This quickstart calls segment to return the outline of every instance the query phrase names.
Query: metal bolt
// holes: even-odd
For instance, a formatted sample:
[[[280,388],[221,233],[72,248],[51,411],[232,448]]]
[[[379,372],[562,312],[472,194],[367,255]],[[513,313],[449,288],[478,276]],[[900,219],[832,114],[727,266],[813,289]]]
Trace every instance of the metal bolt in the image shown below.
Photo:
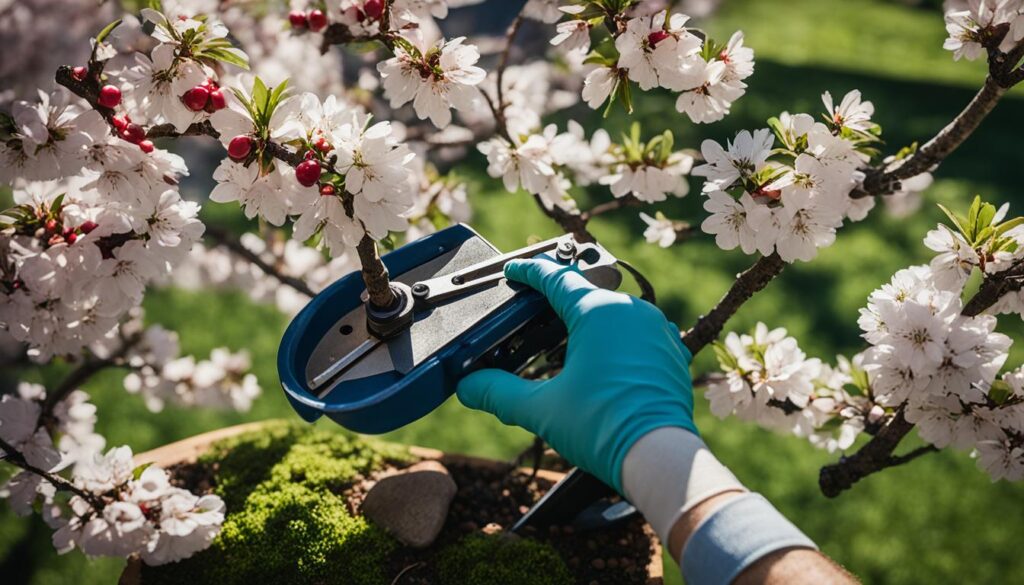
[[[412,288],[412,293],[414,297],[420,298],[424,298],[429,295],[430,290],[428,285],[421,283],[417,283]]]
[[[561,262],[568,263],[573,259],[576,253],[576,247],[574,243],[570,241],[566,241],[559,244],[556,253],[556,259]]]

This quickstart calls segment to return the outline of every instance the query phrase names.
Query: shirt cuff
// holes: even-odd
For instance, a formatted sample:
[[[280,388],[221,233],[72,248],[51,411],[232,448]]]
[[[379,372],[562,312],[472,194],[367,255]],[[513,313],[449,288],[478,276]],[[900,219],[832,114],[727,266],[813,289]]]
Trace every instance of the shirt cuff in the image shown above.
[[[717,460],[698,436],[682,427],[662,427],[643,436],[629,451],[622,465],[622,482],[626,498],[640,510],[664,543],[668,543],[669,532],[682,515],[701,502],[713,496],[730,491],[747,491],[733,474]]]
[[[714,511],[700,525],[688,541],[680,555],[682,572],[686,583],[690,585],[729,585],[746,569],[765,556],[780,550],[792,548],[817,549],[816,545],[760,494],[748,493],[730,500]]]

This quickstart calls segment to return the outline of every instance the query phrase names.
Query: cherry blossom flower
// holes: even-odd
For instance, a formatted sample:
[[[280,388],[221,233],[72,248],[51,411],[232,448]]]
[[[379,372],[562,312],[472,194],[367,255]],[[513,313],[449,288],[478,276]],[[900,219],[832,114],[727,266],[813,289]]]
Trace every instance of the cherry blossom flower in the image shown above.
[[[641,212],[640,217],[648,226],[644,233],[644,237],[648,243],[657,244],[663,248],[671,247],[675,242],[677,238],[677,231],[674,222],[659,212],[655,218],[645,213]]]
[[[844,128],[865,132],[871,130],[875,126],[871,121],[874,111],[874,105],[869,101],[862,101],[860,91],[854,90],[846,94],[839,105],[834,104],[831,94],[827,91],[822,95],[823,103],[832,120],[835,127]]]
[[[79,172],[86,163],[87,148],[96,141],[103,141],[109,133],[105,122],[98,112],[90,109],[85,110],[69,101],[65,92],[58,91],[48,95],[40,90],[38,104],[21,101],[15,103],[12,112],[15,130],[14,139],[5,143],[0,142],[0,183],[12,183],[15,178],[32,181],[43,181],[69,177]]]
[[[763,169],[774,145],[774,137],[770,129],[763,129],[752,132],[744,130],[737,134],[734,140],[728,142],[725,149],[714,140],[705,140],[700,147],[705,163],[693,170],[693,175],[705,177],[704,192],[711,192],[730,188],[736,181],[748,179]]]
[[[486,73],[474,64],[479,60],[479,53],[475,46],[463,44],[465,38],[461,37],[447,41],[441,41],[433,46],[426,46],[419,37],[413,39],[419,42],[414,52],[407,52],[399,47],[396,51],[396,56],[379,64],[385,92],[393,109],[412,101],[417,115],[421,119],[429,119],[437,128],[446,128],[451,122],[451,107],[460,110],[473,110],[479,105],[479,94],[476,88],[486,77]]]

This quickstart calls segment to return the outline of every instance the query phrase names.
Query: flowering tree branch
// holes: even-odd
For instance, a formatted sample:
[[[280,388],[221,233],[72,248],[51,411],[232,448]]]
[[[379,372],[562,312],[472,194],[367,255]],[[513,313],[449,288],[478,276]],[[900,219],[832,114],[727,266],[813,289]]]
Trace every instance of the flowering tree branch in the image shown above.
[[[922,448],[903,456],[895,456],[894,452],[906,436],[914,429],[914,425],[906,420],[902,407],[877,431],[873,438],[853,455],[843,457],[839,462],[822,468],[819,477],[819,486],[826,497],[836,497],[862,479],[890,467],[903,464],[935,450]],[[966,317],[978,316],[991,307],[1009,292],[1021,290],[1024,276],[1024,262],[1018,261],[1014,266],[1003,272],[987,277],[980,289],[965,306],[962,315]]]
[[[1017,67],[1024,55],[1024,42],[1018,43],[1011,51],[1004,53],[998,49],[1009,29],[1008,25],[1003,25],[987,41],[989,72],[981,88],[968,105],[943,129],[915,152],[906,158],[896,161],[887,168],[869,170],[862,188],[850,195],[855,198],[891,194],[899,190],[900,182],[935,169],[970,137],[993,110],[1007,91],[1024,79],[1024,68]]]
[[[376,242],[368,236],[364,236],[357,247],[358,255],[362,264],[362,273],[371,302],[376,306],[389,307],[394,304],[396,298],[390,286],[389,275],[379,255]],[[99,104],[100,85],[99,76],[102,72],[102,64],[94,61],[90,65],[90,74],[83,79],[76,78],[71,67],[61,65],[56,74],[56,81],[86,101],[112,124],[114,111]],[[211,237],[240,256],[283,283],[310,297],[316,296],[303,281],[281,274],[239,243],[230,241],[225,231],[211,231]],[[219,138],[219,134],[208,120],[190,125],[185,132],[176,132],[171,124],[166,124],[152,127],[146,133],[147,138],[175,138],[185,136],[207,136],[215,139]],[[264,152],[293,167],[298,167],[304,160],[303,154],[268,139],[263,145]],[[330,165],[325,169],[335,174],[340,174]]]
[[[23,454],[0,437],[0,448],[4,453],[3,460],[23,470],[38,476],[53,485],[57,490],[67,492],[78,496],[90,504],[95,510],[100,511],[105,507],[103,501],[95,495],[80,489],[68,480],[61,476],[37,467],[28,462]]]

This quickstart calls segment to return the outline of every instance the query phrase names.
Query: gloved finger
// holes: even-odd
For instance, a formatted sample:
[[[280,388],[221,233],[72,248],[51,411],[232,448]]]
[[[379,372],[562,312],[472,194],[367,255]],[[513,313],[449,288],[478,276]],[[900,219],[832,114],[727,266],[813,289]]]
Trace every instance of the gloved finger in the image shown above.
[[[520,426],[529,429],[530,425],[526,415],[531,411],[528,406],[528,398],[541,382],[526,380],[503,370],[490,369],[478,371],[462,379],[457,388],[457,396],[462,403],[469,408],[492,413],[506,424]]]
[[[544,258],[526,260],[512,260],[505,265],[505,275],[509,280],[524,283],[538,291],[545,296],[559,317],[572,329],[571,319],[575,313],[574,309],[582,297],[597,288],[584,277],[575,267],[563,265]]]

